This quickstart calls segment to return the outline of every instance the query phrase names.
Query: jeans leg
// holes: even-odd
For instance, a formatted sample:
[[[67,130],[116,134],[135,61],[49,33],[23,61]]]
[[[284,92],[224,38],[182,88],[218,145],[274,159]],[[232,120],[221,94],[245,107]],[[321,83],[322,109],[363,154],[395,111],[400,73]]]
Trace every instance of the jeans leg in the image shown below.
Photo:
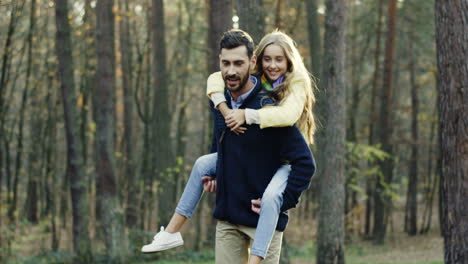
[[[201,198],[203,191],[203,184],[201,178],[205,176],[209,176],[215,174],[216,171],[217,153],[212,153],[199,157],[196,161],[192,169],[190,176],[180,200],[179,201],[175,211],[180,214],[188,218],[192,216],[196,207],[198,203]]]
[[[286,187],[288,178],[291,168],[289,164],[287,164],[280,167],[275,174],[266,189],[262,197],[260,215],[255,234],[254,241],[251,248],[251,254],[265,258],[267,252],[277,225],[283,198],[282,194]]]

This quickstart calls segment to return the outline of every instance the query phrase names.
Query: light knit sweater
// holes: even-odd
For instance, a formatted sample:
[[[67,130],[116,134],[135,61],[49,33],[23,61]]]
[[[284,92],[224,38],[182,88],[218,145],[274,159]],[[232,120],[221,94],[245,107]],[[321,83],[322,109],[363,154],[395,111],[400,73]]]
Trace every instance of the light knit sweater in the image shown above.
[[[292,80],[289,89],[290,93],[276,106],[266,106],[258,110],[250,109],[245,110],[246,124],[259,124],[261,129],[268,127],[285,127],[294,125],[300,118],[304,108],[306,100],[306,87],[302,80]],[[225,85],[222,77],[221,72],[215,72],[208,77],[207,84],[207,95],[213,102],[216,108],[221,103],[225,101],[224,92]],[[307,142],[306,131],[301,131]]]

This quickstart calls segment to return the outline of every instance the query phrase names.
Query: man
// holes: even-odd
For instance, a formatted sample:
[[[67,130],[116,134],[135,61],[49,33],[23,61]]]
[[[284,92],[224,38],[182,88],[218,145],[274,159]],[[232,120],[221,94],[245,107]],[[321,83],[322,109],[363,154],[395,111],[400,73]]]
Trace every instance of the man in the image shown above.
[[[284,192],[283,203],[277,227],[265,259],[263,263],[278,263],[281,249],[282,232],[285,228],[288,221],[287,210],[295,206],[302,191],[308,187],[311,178],[315,170],[315,165],[307,144],[299,131],[296,127],[268,128],[262,129],[257,125],[248,125],[244,133],[239,135],[233,133],[225,125],[222,115],[215,109],[214,114],[215,118],[214,135],[217,145],[218,155],[216,185],[216,203],[213,216],[219,220],[216,229],[216,263],[239,263],[245,264],[248,260],[248,248],[254,237],[259,215],[254,212],[252,200],[261,197],[276,171],[286,160],[291,166],[291,171],[288,178],[288,183]],[[241,109],[246,108],[259,109],[266,100],[259,78],[250,75],[250,71],[255,66],[256,58],[253,54],[254,45],[251,38],[246,32],[239,30],[230,30],[224,34],[220,42],[220,68],[225,82],[227,103],[232,109]],[[213,182],[207,181],[205,185],[206,189],[213,189]],[[256,257],[252,255],[251,260]]]

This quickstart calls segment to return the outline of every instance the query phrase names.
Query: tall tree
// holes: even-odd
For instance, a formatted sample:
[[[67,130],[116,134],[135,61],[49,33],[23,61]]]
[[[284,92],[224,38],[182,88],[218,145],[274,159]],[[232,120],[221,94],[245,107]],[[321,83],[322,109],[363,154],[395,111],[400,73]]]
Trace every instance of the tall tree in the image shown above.
[[[237,15],[239,18],[239,28],[247,32],[251,35],[253,39],[256,44],[260,41],[264,34],[265,20],[265,11],[263,5],[263,0],[237,0],[237,4],[236,7],[237,11]]]
[[[6,37],[5,40],[5,44],[3,49],[0,78],[0,122],[1,128],[0,139],[4,134],[3,132],[5,119],[4,109],[4,103],[6,92],[6,88],[10,71],[11,66],[11,62],[13,51],[12,49],[14,41],[13,36],[16,30],[17,24],[25,4],[25,0],[12,3],[12,9]]]
[[[220,54],[219,42],[223,33],[224,32],[232,28],[232,18],[233,14],[232,5],[232,0],[210,0],[209,17],[209,26],[208,41],[209,45],[208,68],[208,72],[211,73],[219,70],[219,52]],[[216,229],[215,218],[209,217],[208,227],[206,231],[208,243],[214,245]],[[208,195],[207,200],[203,200],[202,203],[206,202],[211,209],[214,204],[216,198],[212,195]],[[209,107],[204,107],[204,114],[208,116],[210,112],[208,108]],[[211,124],[204,126],[204,130],[210,128]],[[202,93],[205,93],[205,87],[203,87]],[[199,219],[197,224],[201,224],[201,219]],[[211,118],[205,118],[205,120],[209,120]],[[208,103],[205,104],[208,106]]]
[[[91,4],[91,0],[85,0],[85,7],[84,5],[85,12],[83,18],[82,30],[84,31],[84,38],[82,52],[87,55],[82,56],[80,62],[83,64],[80,83],[80,101],[82,102],[80,115],[81,117],[81,131],[80,133],[82,138],[83,152],[83,160],[86,167],[88,160],[88,138],[87,133],[89,125],[89,106],[90,97],[93,88],[96,69],[95,63],[92,63],[96,60],[95,39],[95,11]],[[91,176],[87,178],[90,180]]]
[[[346,0],[326,0],[325,34],[324,43],[324,59],[322,79],[322,86],[325,91],[327,100],[326,104],[327,118],[325,130],[325,145],[323,151],[325,155],[323,174],[319,175],[319,204],[320,208],[317,241],[318,248],[317,257],[317,263],[336,263],[341,264],[345,263],[344,244],[344,201],[345,191],[344,187],[345,181],[344,166],[346,127],[345,116],[345,73],[344,69],[345,55]]]
[[[127,189],[126,193],[127,193],[126,223],[128,227],[135,228],[137,223],[137,191],[138,175],[135,171],[135,164],[133,152],[134,139],[133,134],[133,98],[132,75],[132,54],[130,33],[129,0],[119,0],[120,10],[122,14],[122,18],[120,21],[120,46],[122,73],[122,81],[124,97],[124,140],[123,138],[125,155],[125,176]]]
[[[28,107],[32,112],[37,111],[36,93],[37,87],[35,80],[36,80],[36,73],[39,69],[34,56],[34,42],[39,42],[37,37],[34,33],[37,26],[36,21],[37,23],[36,13],[38,8],[36,0],[31,1],[30,20],[30,30],[28,36],[28,68],[30,72],[27,76],[31,78],[30,83],[30,87],[28,93]],[[24,213],[28,221],[34,224],[38,222],[38,194],[37,190],[38,184],[38,170],[35,170],[38,158],[36,151],[28,153],[28,161],[27,169],[28,173],[27,178],[27,197],[26,197]],[[31,120],[29,124],[30,132],[31,135],[38,135],[39,130],[37,127],[37,120]],[[33,139],[31,145],[32,149],[38,149],[37,142],[41,139]]]
[[[85,174],[80,133],[79,114],[76,106],[77,98],[75,91],[74,70],[72,52],[71,35],[71,31],[68,19],[68,6],[67,1],[55,0],[55,7],[56,29],[56,52],[58,60],[58,69],[61,82],[62,104],[64,109],[65,132],[67,143],[67,171],[66,175],[70,180],[70,186],[72,202],[73,228],[73,244],[78,257],[78,262],[91,262],[91,246],[88,228],[89,224],[89,202],[88,204]]]
[[[276,4],[275,19],[275,28],[279,29],[280,30],[284,30],[283,25],[282,15],[283,7],[282,0],[276,0]]]
[[[427,193],[426,197],[425,207],[423,215],[423,224],[422,222],[420,233],[423,234],[427,233],[431,227],[433,207],[433,203],[440,177],[437,177],[437,173],[433,173],[433,166],[435,154],[434,151],[435,146],[440,144],[434,144],[434,140],[436,132],[437,119],[433,118],[431,125],[429,139],[429,149],[427,153],[427,180],[425,185],[426,193]],[[437,104],[434,108],[435,112],[432,117],[436,117],[438,112],[437,109]]]
[[[164,15],[164,5],[163,0],[152,0],[152,36],[153,58],[152,72],[153,84],[153,94],[152,129],[153,133],[152,142],[154,142],[154,154],[152,158],[155,169],[153,170],[156,174],[160,188],[158,188],[158,197],[159,201],[165,201],[159,203],[158,214],[160,223],[168,223],[173,212],[176,190],[176,185],[171,174],[169,174],[167,169],[172,167],[175,163],[170,136],[170,132],[171,116],[169,110],[168,98],[169,98],[166,64],[167,63],[166,56],[165,30]]]
[[[150,105],[152,104],[150,100],[151,96],[151,56],[149,56],[151,43],[151,13],[150,2],[148,1],[144,3],[146,8],[145,17],[145,21],[147,25],[146,29],[144,32],[145,36],[144,40],[143,47],[140,47],[139,42],[135,41],[136,50],[138,55],[137,63],[138,67],[135,83],[135,104],[138,115],[143,124],[143,149],[141,153],[141,160],[140,175],[143,179],[143,196],[146,198],[141,201],[140,208],[140,215],[138,225],[142,230],[147,220],[148,222],[151,214],[148,212],[151,204],[153,204],[152,179],[154,176],[151,166],[153,166],[151,159],[152,155],[151,136],[151,125],[150,121],[151,110]],[[141,100],[137,99],[141,96]],[[136,28],[136,22],[134,25]],[[139,96],[141,90],[143,90]]]
[[[418,86],[416,82],[416,59],[413,53],[414,53],[413,42],[415,41],[412,33],[410,30],[409,37],[408,52],[409,64],[408,64],[410,76],[411,94],[411,105],[412,109],[411,116],[411,135],[412,139],[408,186],[407,203],[407,207],[406,211],[407,215],[406,220],[407,226],[406,230],[409,235],[416,235],[418,230],[417,227],[417,200],[418,188],[417,190],[418,182],[418,158],[419,146],[418,142],[419,140],[418,119],[419,105]]]
[[[389,154],[390,157],[380,162],[380,166],[383,173],[383,177],[378,177],[376,182],[374,220],[374,228],[373,233],[375,241],[380,244],[384,243],[386,231],[386,223],[385,218],[391,201],[389,196],[385,192],[385,186],[389,187],[393,177],[393,167],[394,165],[392,156],[393,150],[391,139],[393,128],[393,82],[394,52],[395,46],[395,32],[397,4],[397,0],[390,0],[388,8],[388,24],[386,41],[383,82],[380,97],[380,110],[378,124],[379,130],[378,134],[380,142],[382,145],[382,150]]]
[[[124,244],[123,211],[118,200],[118,194],[115,170],[115,93],[116,82],[115,69],[114,25],[113,0],[98,0],[96,8],[97,19],[96,28],[96,49],[98,62],[97,67],[97,85],[95,86],[93,98],[94,115],[96,124],[95,149],[96,153],[97,195],[99,218],[102,224],[106,246],[109,251],[109,255],[111,263],[120,263],[124,262],[125,250]]]
[[[358,115],[354,114],[359,111],[362,97],[361,79],[364,74],[365,57],[366,58],[371,37],[370,31],[366,32],[359,31],[359,23],[350,19],[348,24],[352,31],[349,35],[349,57],[347,54],[347,59],[350,63],[350,72],[351,72],[349,80],[351,91],[349,92],[350,96],[349,100],[352,111],[347,112],[347,118],[349,125],[346,132],[346,138],[347,142],[358,143]],[[346,177],[345,194],[345,214],[347,214],[355,208],[358,204],[357,197],[358,192],[349,186],[356,183],[358,175],[357,171],[351,168],[358,168],[359,166],[357,160],[351,159],[346,169],[347,173]],[[350,17],[356,17],[355,13],[361,8],[354,0],[350,5],[349,11]],[[347,218],[347,223],[353,221],[351,218]]]
[[[376,112],[376,104],[377,98],[378,84],[380,69],[380,59],[381,35],[383,7],[383,0],[378,0],[378,8],[376,34],[375,44],[374,59],[374,69],[372,81],[371,102],[369,114],[369,132],[368,143],[371,147],[375,144],[376,140],[376,135],[374,125],[377,119]],[[366,203],[365,226],[365,234],[369,235],[371,231],[371,220],[372,210],[374,191],[372,186],[374,182],[375,184],[376,175],[372,175],[366,179]],[[373,166],[372,162],[369,162],[371,167]]]
[[[211,72],[219,71],[219,61],[218,57],[219,53],[219,42],[221,37],[224,32],[232,28],[232,0],[210,0],[209,5],[209,28],[208,39],[209,47],[208,66],[208,70],[211,74]]]
[[[309,43],[309,48],[311,60],[311,71],[312,75],[316,77],[320,77],[321,67],[321,48],[320,31],[318,15],[318,11],[317,0],[307,0],[306,5],[308,17],[307,22],[308,35]]]
[[[468,1],[464,0],[445,1],[441,0],[435,0],[435,9],[436,41],[438,74],[437,82],[439,102],[439,126],[441,138],[442,178],[441,182],[444,220],[443,224],[444,248],[444,257],[445,263],[468,263],[468,220],[467,216],[468,194],[468,186],[466,178],[468,174],[468,80],[467,76],[468,68],[468,34],[466,34],[468,11]]]
[[[32,52],[34,40],[33,36],[35,28],[35,18],[36,0],[32,0],[31,3],[29,23],[29,27],[27,35],[27,60],[25,82],[25,86],[22,95],[20,111],[19,124],[18,123],[19,129],[17,139],[17,150],[15,164],[15,171],[13,187],[13,200],[8,214],[11,221],[15,220],[14,219],[17,208],[18,193],[18,189],[20,173],[22,166],[24,146],[24,126],[27,103],[28,101],[31,83],[32,83],[31,76],[33,69],[32,70],[33,59]]]

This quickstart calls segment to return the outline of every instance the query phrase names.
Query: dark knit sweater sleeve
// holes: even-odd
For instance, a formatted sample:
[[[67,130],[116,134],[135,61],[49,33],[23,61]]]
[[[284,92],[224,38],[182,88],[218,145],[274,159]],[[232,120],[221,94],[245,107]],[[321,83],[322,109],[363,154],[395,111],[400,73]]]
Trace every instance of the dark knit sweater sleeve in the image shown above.
[[[282,155],[288,161],[291,166],[291,171],[288,177],[287,185],[283,194],[283,203],[280,210],[283,212],[296,206],[303,191],[309,187],[311,179],[315,171],[316,167],[314,159],[307,144],[299,131],[296,127],[288,127],[283,129],[285,129],[287,133],[283,136],[283,140],[281,149]]]
[[[213,119],[213,125],[212,140],[210,148],[210,153],[214,153],[218,151],[218,145],[220,137],[222,133],[226,128],[225,120],[220,111],[214,108],[214,104],[210,101],[210,107]]]

